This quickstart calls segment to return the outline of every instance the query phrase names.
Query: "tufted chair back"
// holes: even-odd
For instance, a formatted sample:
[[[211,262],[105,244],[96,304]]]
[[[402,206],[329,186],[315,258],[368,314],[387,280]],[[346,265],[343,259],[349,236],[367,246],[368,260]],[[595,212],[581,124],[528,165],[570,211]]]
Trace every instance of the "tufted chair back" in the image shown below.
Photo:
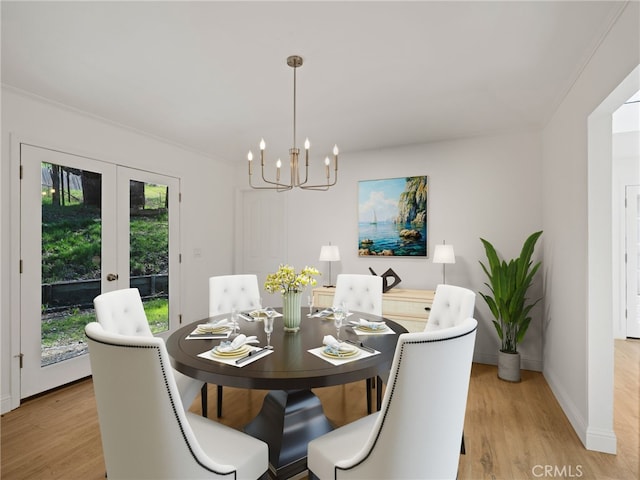
[[[104,330],[111,333],[120,335],[133,336],[154,337],[149,325],[138,288],[128,288],[104,293],[94,298],[94,304],[97,320]],[[183,404],[189,408],[205,383],[187,376],[174,370],[174,374]],[[203,413],[206,416],[206,400],[202,399]]]
[[[398,341],[387,386],[380,411],[332,431],[310,442],[308,448],[308,468],[317,478],[388,479],[456,479],[460,455],[460,441],[464,423],[477,324],[475,319],[467,318],[457,326],[435,331],[401,334]]]
[[[129,288],[105,293],[98,296],[94,299],[94,304],[97,320],[103,327],[106,330],[120,335],[153,336],[148,323],[138,288]]]
[[[333,303],[335,305],[345,302],[350,311],[357,311],[382,316],[382,277],[372,275],[352,274],[338,274],[336,282],[336,286]]]
[[[267,470],[267,445],[249,436],[184,410],[163,339],[151,336],[121,335],[106,331],[98,322],[91,322],[85,328],[89,350],[105,463],[109,480],[128,478],[146,479],[227,478],[257,478]]]
[[[238,310],[252,310],[260,307],[260,293],[257,276],[253,274],[243,274],[239,275],[227,275],[210,277],[209,282],[209,315],[212,316],[229,312],[234,308]]]
[[[436,287],[434,299],[429,315],[428,321],[425,327],[425,331],[435,330],[452,327],[457,325],[468,318],[474,316],[475,300],[475,293],[468,289],[461,287],[450,285],[441,284]]]

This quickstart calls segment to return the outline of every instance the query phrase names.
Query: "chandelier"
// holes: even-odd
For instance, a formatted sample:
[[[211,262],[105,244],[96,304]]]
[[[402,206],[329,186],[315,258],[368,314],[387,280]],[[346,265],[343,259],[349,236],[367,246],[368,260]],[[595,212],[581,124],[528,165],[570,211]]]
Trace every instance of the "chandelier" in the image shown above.
[[[308,184],[309,158],[310,143],[307,137],[304,144],[305,154],[304,180],[301,181],[300,169],[299,162],[300,150],[296,145],[296,69],[303,65],[303,59],[299,56],[293,56],[287,57],[287,64],[293,68],[293,147],[289,149],[289,166],[290,172],[289,183],[283,183],[281,179],[282,161],[278,157],[276,164],[275,181],[269,180],[265,177],[265,151],[266,145],[264,139],[261,139],[259,146],[260,150],[261,176],[264,185],[253,185],[252,180],[253,169],[252,171],[253,152],[249,151],[247,156],[248,160],[249,183],[252,188],[257,189],[273,189],[279,192],[286,191],[296,188],[311,190],[327,190],[337,182],[338,164],[338,147],[334,144],[333,153],[333,167],[334,171],[333,180],[331,180],[331,162],[328,156],[324,159],[326,182],[312,185]]]

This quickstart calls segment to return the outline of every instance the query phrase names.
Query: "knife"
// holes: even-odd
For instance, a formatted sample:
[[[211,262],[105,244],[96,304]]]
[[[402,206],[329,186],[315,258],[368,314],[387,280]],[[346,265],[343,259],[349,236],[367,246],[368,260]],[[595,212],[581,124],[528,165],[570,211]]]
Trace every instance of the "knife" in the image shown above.
[[[357,342],[350,340],[347,339],[346,342],[355,346],[365,351],[372,353],[376,353],[376,350],[370,347],[366,346],[361,342]]]
[[[193,334],[189,334],[187,338],[198,339],[223,339],[228,338],[228,334],[213,334],[207,333],[199,334],[195,334],[191,333]]]
[[[265,347],[261,347],[260,349],[251,351],[246,355],[236,360],[235,362],[237,365],[241,364],[250,359],[262,354],[263,353],[268,351],[270,350]]]

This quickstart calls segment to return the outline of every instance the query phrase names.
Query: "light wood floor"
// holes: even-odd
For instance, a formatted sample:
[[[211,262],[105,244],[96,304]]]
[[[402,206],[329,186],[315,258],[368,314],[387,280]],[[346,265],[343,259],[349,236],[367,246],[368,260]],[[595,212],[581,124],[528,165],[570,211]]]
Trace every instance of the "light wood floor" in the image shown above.
[[[540,373],[524,370],[522,383],[512,384],[497,380],[495,367],[477,364],[473,366],[465,425],[466,455],[461,456],[458,479],[528,479],[551,478],[610,479],[623,480],[640,478],[639,457],[640,341],[616,341],[615,414],[615,429],[618,441],[618,455],[611,455],[587,451],[580,442]],[[84,380],[39,397],[28,400],[19,408],[2,416],[1,427],[1,478],[6,479],[64,479],[103,480],[105,470],[91,380]],[[315,390],[323,403],[327,416],[339,426],[365,415],[364,381],[348,385]],[[258,412],[265,392],[225,388],[223,423],[240,428]],[[210,415],[215,416],[215,387],[210,386]],[[199,398],[190,409],[199,413]],[[420,447],[416,445],[416,453],[420,455]]]

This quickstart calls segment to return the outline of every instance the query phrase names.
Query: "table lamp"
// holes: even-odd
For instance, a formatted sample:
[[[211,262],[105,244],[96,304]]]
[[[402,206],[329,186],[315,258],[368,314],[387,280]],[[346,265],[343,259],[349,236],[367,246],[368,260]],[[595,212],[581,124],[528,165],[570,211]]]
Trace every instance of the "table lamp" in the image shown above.
[[[443,240],[443,245],[436,245],[434,251],[433,263],[438,263],[442,264],[443,272],[443,284],[446,284],[445,279],[445,268],[446,264],[455,264],[455,258],[453,246],[445,244]]]
[[[328,245],[321,246],[319,261],[329,262],[329,285],[323,285],[326,287],[332,287],[335,286],[331,284],[331,263],[333,262],[340,261],[340,256],[338,247],[330,244]]]

